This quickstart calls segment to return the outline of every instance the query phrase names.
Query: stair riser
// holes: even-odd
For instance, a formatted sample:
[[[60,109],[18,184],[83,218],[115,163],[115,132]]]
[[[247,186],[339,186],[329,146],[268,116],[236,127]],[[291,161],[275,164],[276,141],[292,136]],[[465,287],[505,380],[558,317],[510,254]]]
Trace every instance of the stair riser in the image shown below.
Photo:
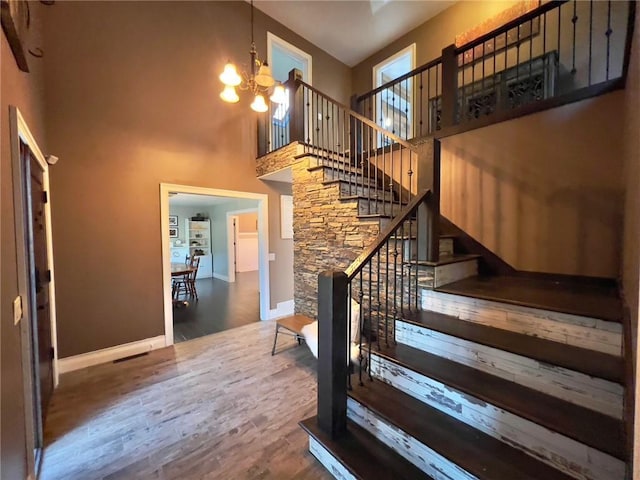
[[[421,303],[422,309],[450,315],[468,321],[542,338],[618,356],[622,354],[622,326],[617,323],[591,318],[479,299],[444,293],[423,289],[421,293]]]
[[[328,451],[316,440],[313,437],[309,436],[309,452],[331,473],[333,477],[339,480],[357,480],[357,478],[351,474],[345,466]]]
[[[383,198],[388,201],[392,199],[394,195],[389,192],[384,192],[375,188],[370,188],[366,186],[362,186],[361,184],[350,183],[340,182],[340,195],[344,197],[345,196],[355,196],[357,195],[370,198],[378,195],[378,198]]]
[[[389,192],[389,186],[376,183],[376,179],[373,177],[362,176],[361,174],[351,171],[347,171],[338,169],[325,168],[323,169],[324,175],[324,181],[339,180],[343,180],[354,184],[374,187],[378,186],[380,192],[384,191]]]
[[[514,382],[619,419],[623,416],[623,387],[616,383],[596,378],[571,370],[539,362],[535,360],[464,340],[406,322],[397,321],[395,331],[397,342],[428,352]]]
[[[477,480],[477,478],[459,467],[403,431],[388,423],[352,398],[348,398],[347,409],[347,414],[350,419],[368,431],[417,467],[435,480]]]
[[[393,217],[401,212],[404,207],[396,202],[390,202],[388,201],[384,202],[373,199],[369,200],[363,198],[358,200],[358,211],[360,215],[380,214],[385,215],[389,215]]]
[[[582,480],[623,479],[625,470],[624,462],[506,411],[471,396],[458,391],[439,382],[373,354],[371,369],[373,376],[378,378],[438,410],[483,432],[509,444],[569,475]]]
[[[407,261],[412,260],[416,260],[418,251],[417,246],[417,240],[413,239],[404,239],[403,244],[404,260]],[[439,241],[439,254],[442,256],[446,256],[454,254],[453,238],[441,238]],[[415,235],[415,225],[412,234]]]

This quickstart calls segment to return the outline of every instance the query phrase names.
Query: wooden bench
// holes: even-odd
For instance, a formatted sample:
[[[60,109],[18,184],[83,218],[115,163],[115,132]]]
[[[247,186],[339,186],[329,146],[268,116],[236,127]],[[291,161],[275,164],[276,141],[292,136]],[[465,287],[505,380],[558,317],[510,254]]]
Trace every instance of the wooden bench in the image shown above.
[[[303,327],[313,322],[312,319],[303,315],[295,315],[283,318],[277,320],[274,341],[271,354],[274,355],[276,350],[278,335],[279,333],[292,336],[297,340],[298,344],[301,344],[303,337],[301,332]],[[281,329],[286,330],[281,332]]]

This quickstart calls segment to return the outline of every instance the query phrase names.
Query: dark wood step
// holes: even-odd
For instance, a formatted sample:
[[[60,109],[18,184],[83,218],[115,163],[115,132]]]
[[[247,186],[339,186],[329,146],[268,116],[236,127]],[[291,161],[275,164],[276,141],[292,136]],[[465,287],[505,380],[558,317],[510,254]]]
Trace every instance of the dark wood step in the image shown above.
[[[455,263],[463,262],[480,258],[480,255],[470,254],[455,254],[451,255],[440,255],[438,262],[422,261],[413,261],[405,262],[412,264],[420,266],[429,266],[433,267],[445,265]]]
[[[501,329],[462,320],[455,317],[439,313],[429,311],[407,312],[401,314],[403,320],[435,331],[469,341],[530,358],[554,366],[559,366],[591,376],[601,378],[622,384],[625,380],[624,371],[624,363],[622,358],[599,352],[528,335],[524,335]]]
[[[481,480],[571,480],[569,476],[486,434],[455,419],[380,381],[364,381],[364,386],[359,386],[356,381],[348,395],[362,404],[390,423]],[[380,476],[370,478],[388,478]]]
[[[519,276],[503,276],[483,277],[479,276],[461,280],[435,289],[436,291],[493,301],[583,316],[621,323],[623,316],[622,303],[618,293],[618,289],[607,284],[590,283],[581,281],[573,281],[569,279],[557,280],[546,278]]]
[[[621,459],[626,460],[626,451],[624,445],[624,425],[622,421],[606,415],[490,374],[426,352],[406,345],[399,344],[383,348],[381,352],[374,352],[389,360],[486,402],[592,447]]]
[[[347,431],[340,439],[333,439],[319,428],[317,424],[317,417],[313,416],[299,423],[304,430],[321,444],[343,465],[357,478],[363,480],[378,479],[389,479],[410,480],[417,479],[434,480],[428,476],[397,453],[385,445],[364,429],[351,421],[347,421]]]

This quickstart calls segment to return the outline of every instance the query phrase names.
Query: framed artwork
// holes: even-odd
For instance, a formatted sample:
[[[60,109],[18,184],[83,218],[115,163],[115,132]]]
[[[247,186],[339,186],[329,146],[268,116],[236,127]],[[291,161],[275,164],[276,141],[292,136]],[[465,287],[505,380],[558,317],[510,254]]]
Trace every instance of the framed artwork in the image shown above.
[[[178,226],[178,216],[176,215],[169,215],[169,227]]]
[[[170,227],[169,230],[169,238],[177,238],[179,235],[179,231],[178,227]]]
[[[24,44],[27,31],[30,25],[30,17],[29,2],[25,0],[0,0],[0,21],[19,69],[25,72],[29,72],[27,61],[25,44]]]
[[[293,239],[293,196],[289,195],[280,195],[281,211],[281,239]]]
[[[529,22],[521,24],[519,27],[513,28],[506,32],[486,41],[486,42],[466,51],[458,56],[458,66],[466,65],[481,60],[486,56],[499,53],[506,48],[514,45],[519,42],[530,39],[540,33],[540,17]]]

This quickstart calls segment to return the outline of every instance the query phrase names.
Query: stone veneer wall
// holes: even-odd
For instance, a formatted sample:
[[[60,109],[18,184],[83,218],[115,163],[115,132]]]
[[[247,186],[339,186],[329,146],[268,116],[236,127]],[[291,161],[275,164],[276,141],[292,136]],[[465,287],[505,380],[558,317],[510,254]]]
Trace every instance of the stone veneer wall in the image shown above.
[[[317,318],[317,291],[318,273],[329,269],[344,270],[377,236],[380,231],[379,220],[358,220],[358,201],[340,201],[340,183],[322,185],[324,178],[322,169],[308,171],[312,157],[305,157],[292,165],[294,217],[294,290],[295,312],[313,318]]]
[[[303,153],[303,146],[297,142],[294,142],[258,158],[256,164],[256,172],[258,177],[266,174],[275,172],[284,168],[291,166],[296,160],[296,156]]]

